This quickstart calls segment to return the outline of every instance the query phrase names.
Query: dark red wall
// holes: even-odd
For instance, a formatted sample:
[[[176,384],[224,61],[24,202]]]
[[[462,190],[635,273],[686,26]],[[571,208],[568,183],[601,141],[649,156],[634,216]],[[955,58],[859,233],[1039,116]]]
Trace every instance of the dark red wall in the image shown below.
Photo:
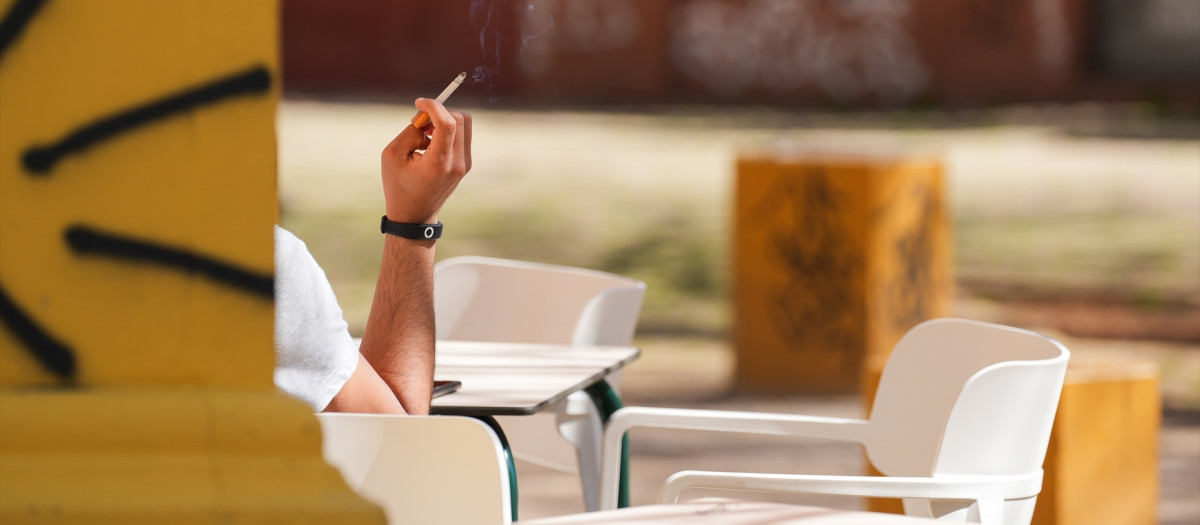
[[[882,106],[927,105],[971,106],[1039,101],[1164,99],[1200,103],[1200,61],[1190,61],[1192,42],[1200,50],[1200,26],[1171,25],[1172,14],[1154,6],[1188,6],[1168,0],[1141,0],[1132,8],[1113,0],[455,0],[437,2],[409,0],[283,0],[284,88],[292,93],[407,98],[416,94],[435,95],[458,71],[485,72],[486,81],[465,87],[455,98],[527,104],[733,103],[790,106]]]

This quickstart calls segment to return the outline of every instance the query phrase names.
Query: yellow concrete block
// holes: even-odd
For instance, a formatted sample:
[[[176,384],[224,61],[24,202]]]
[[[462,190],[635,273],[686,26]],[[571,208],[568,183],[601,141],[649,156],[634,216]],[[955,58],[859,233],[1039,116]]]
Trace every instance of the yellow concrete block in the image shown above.
[[[759,156],[738,160],[734,225],[734,342],[737,354],[737,389],[748,393],[833,393],[858,392],[862,368],[871,360],[885,360],[892,347],[907,330],[922,321],[947,315],[953,291],[951,241],[940,163],[925,159],[805,157],[794,158]]]
[[[357,497],[321,456],[318,425],[309,408],[276,392],[273,385],[273,225],[276,221],[275,109],[278,101],[278,3],[272,0],[172,0],[72,1],[0,0],[0,243],[0,522],[105,524],[332,523],[383,523],[383,512]]]
[[[0,398],[0,523],[13,524],[48,522],[89,524],[349,523],[383,523],[383,512],[359,499],[320,455],[320,428],[309,407],[269,389],[107,388],[91,390],[8,390]]]
[[[1073,356],[1067,375],[1044,466],[1045,478],[1032,523],[1036,525],[1084,525],[1102,523],[1119,523],[1125,525],[1151,525],[1156,523],[1159,491],[1159,433],[1162,410],[1160,376],[1156,363],[1122,360],[1096,361]]]

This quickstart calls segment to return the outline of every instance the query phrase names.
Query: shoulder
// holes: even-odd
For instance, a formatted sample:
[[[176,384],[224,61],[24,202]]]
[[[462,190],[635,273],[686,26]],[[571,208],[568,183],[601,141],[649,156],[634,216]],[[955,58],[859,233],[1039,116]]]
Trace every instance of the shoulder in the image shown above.
[[[291,232],[277,225],[275,229],[274,244],[275,265],[277,274],[286,274],[296,271],[311,271],[314,267],[320,268],[304,241]]]
[[[308,252],[306,244],[291,232],[275,224],[274,229],[274,235],[275,251],[277,256],[281,253]]]

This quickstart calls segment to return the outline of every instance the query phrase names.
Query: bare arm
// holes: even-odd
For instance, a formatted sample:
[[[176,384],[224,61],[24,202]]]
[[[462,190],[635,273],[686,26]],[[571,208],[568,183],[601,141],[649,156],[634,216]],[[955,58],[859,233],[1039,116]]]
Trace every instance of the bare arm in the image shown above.
[[[387,385],[364,358],[360,354],[358,363],[351,376],[323,411],[328,412],[343,412],[397,414],[406,413],[398,400]]]
[[[407,239],[385,234],[383,256],[375,294],[359,351],[395,395],[407,413],[421,415],[428,414],[433,382],[435,329],[432,285],[435,241]],[[418,99],[417,107],[430,115],[430,124],[421,130],[408,126],[385,149],[382,156],[382,175],[387,217],[392,221],[417,224],[437,222],[440,209],[470,167],[471,118],[468,114],[447,111],[442,105],[431,99]]]

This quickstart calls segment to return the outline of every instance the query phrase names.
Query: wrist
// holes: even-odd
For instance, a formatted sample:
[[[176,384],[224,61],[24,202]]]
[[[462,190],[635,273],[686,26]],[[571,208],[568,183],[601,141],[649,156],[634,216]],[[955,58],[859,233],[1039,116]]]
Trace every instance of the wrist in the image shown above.
[[[438,222],[438,215],[436,212],[431,214],[414,213],[410,211],[406,212],[402,210],[385,209],[387,219],[394,222],[413,224],[430,224]]]
[[[380,227],[380,232],[392,236],[415,240],[427,240],[432,241],[441,237],[443,226],[440,222],[432,223],[403,223],[391,220],[387,215],[381,216]]]
[[[430,223],[437,222],[440,206],[436,206],[432,197],[422,197],[420,193],[415,191],[393,190],[389,192],[385,186],[383,205],[387,218],[395,222],[414,223]]]

